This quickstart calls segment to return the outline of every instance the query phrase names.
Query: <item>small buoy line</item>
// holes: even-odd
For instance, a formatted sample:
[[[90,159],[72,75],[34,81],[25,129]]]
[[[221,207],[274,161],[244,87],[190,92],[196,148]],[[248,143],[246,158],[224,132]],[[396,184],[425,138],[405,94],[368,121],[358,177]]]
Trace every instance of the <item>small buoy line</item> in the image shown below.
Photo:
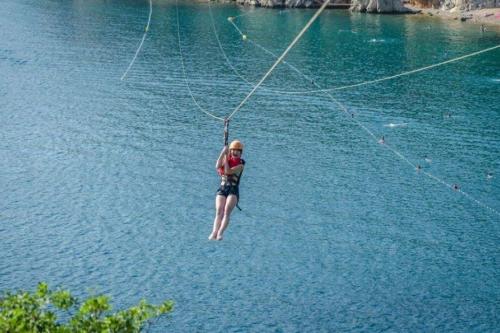
[[[252,39],[248,39],[248,38],[239,28],[234,22],[234,20],[228,20],[241,36],[242,38],[252,44],[256,47],[260,49],[264,52],[274,57],[276,57],[276,55],[265,48],[259,44],[254,42]],[[300,71],[294,66],[288,62],[287,63],[284,59],[283,63],[300,75],[306,78],[307,82],[309,82],[313,83],[315,81]],[[291,91],[294,95],[293,91],[286,90],[281,90],[271,89],[267,88],[266,90],[272,92],[282,94],[290,94]],[[264,86],[260,89],[264,90]]]
[[[216,29],[211,7],[210,2],[208,4],[212,28],[218,44],[221,53],[225,60],[228,65],[239,78],[253,88],[255,84],[246,79],[233,65],[225,52]],[[247,13],[245,14],[227,18],[229,19],[227,20],[239,31],[241,36],[243,40],[247,40],[247,36],[241,32],[237,26],[232,22],[237,18],[251,13]],[[286,94],[289,92],[284,90],[279,90],[267,88],[261,85],[260,90],[265,91],[281,94]],[[283,60],[283,63],[287,64],[292,67],[292,65]],[[252,40],[248,40],[248,41],[252,43]]]
[[[400,77],[409,75],[441,66],[475,56],[500,48],[500,44],[495,46],[464,55],[444,61],[416,69],[377,79],[365,81],[358,83],[336,87],[310,90],[278,90],[262,87],[261,89],[276,93],[293,95],[296,94],[302,95],[303,94],[320,93],[326,91],[335,91],[358,87],[395,79]],[[228,20],[239,33],[242,38],[251,42],[247,35],[243,33],[239,27],[234,22],[236,17],[229,17]],[[244,81],[252,85],[245,78]],[[219,40],[218,35],[216,40]],[[262,47],[255,45],[262,49]],[[267,50],[264,51],[268,54]],[[237,75],[240,76],[239,72]]]
[[[387,148],[393,153],[412,167],[412,168],[443,185],[461,194],[468,199],[480,206],[490,211],[500,217],[500,212],[475,198],[463,190],[456,184],[450,184],[429,172],[422,169],[421,166],[413,163],[401,153],[392,147],[383,140],[382,145]],[[354,121],[358,126],[364,130],[376,141],[380,143],[375,134],[364,125],[355,119],[345,106],[336,100],[329,92],[329,90],[322,89],[313,79],[311,83],[318,88],[317,92],[322,92],[326,95],[343,110],[346,115],[351,115],[350,119]],[[498,44],[497,46],[473,53],[466,56],[458,57],[461,59],[474,55],[480,54],[500,47]],[[274,53],[266,49],[254,41],[247,39],[267,53],[273,55],[273,57],[278,57]],[[294,66],[290,68],[301,74],[306,79],[310,80],[311,79]],[[425,68],[426,70],[437,66],[432,65]],[[240,29],[236,29],[241,36],[243,34]],[[237,27],[233,21],[229,21],[232,25]],[[454,61],[459,60],[455,57]],[[445,63],[451,62],[450,60]],[[424,69],[420,69],[419,71]]]
[[[177,30],[178,44],[179,50],[179,54],[181,61],[181,67],[186,87],[192,100],[199,110],[210,117],[221,121],[225,121],[225,119],[216,115],[212,112],[205,110],[197,101],[192,91],[188,80],[186,71],[185,66],[184,57],[182,51],[180,32],[180,25],[178,5],[178,0],[176,0],[176,8]]]
[[[220,50],[226,62],[233,72],[243,81],[249,85],[253,87],[254,85],[253,83],[249,81],[242,75],[239,72],[233,65],[227,56],[223,48],[216,29],[214,20],[211,7],[210,2],[208,2],[209,12],[213,30]],[[237,16],[239,17],[250,14],[248,13]]]
[[[153,8],[152,5],[152,0],[149,0],[149,14],[147,23],[145,27],[143,36],[141,41],[137,49],[133,58],[129,64],[126,70],[121,77],[122,82],[123,81],[132,67],[137,57],[141,50],[147,35],[150,26]]]
[[[409,164],[412,168],[443,185],[453,190],[458,192],[473,202],[499,216],[500,216],[500,212],[475,198],[463,190],[456,184],[450,184],[438,177],[427,171],[423,170],[421,166],[413,163],[401,153],[392,147],[384,140],[381,142],[377,138],[374,133],[361,123],[355,119],[345,106],[338,101],[330,94],[328,89],[322,89],[313,79],[311,83],[319,89],[315,92],[322,92],[327,95],[330,99],[340,107],[346,115],[351,115],[350,119],[354,121],[357,125],[370,135],[373,139],[388,149],[402,160]],[[500,47],[500,45],[473,53],[466,56],[458,57],[461,59],[474,55],[480,54]],[[273,57],[278,57],[274,53],[266,49],[254,41],[247,39],[267,53],[273,55]],[[294,66],[290,68],[301,74],[306,79],[310,80],[311,79]],[[426,70],[437,66],[436,65],[426,66]],[[241,36],[243,34],[240,29],[236,29]],[[424,70],[424,69],[414,70],[413,72]],[[237,27],[233,21],[229,22]],[[453,61],[459,60],[456,57]],[[445,62],[438,64],[440,65],[444,64]],[[445,63],[452,62],[450,60]]]
[[[427,171],[423,170],[421,166],[413,163],[406,157],[397,150],[385,142],[385,140],[380,141],[374,133],[364,125],[355,119],[345,106],[338,101],[329,92],[333,89],[323,89],[313,80],[303,73],[296,67],[284,61],[282,62],[287,65],[293,70],[301,75],[318,88],[311,92],[321,92],[325,94],[336,104],[337,104],[346,115],[351,115],[350,119],[352,120],[361,128],[373,138],[376,142],[380,143],[398,157],[409,165],[414,169],[441,184],[451,189],[460,193],[468,199],[480,206],[500,216],[499,212],[493,208],[475,198],[463,190],[456,184],[450,184],[442,179]],[[340,90],[339,88],[345,89],[357,86],[375,83],[396,78],[401,76],[408,75],[425,70],[470,57],[493,50],[500,47],[500,45],[486,49],[442,62],[414,70],[376,80],[366,81],[359,84],[336,88],[334,90]],[[257,43],[244,34],[234,22],[234,18],[228,20],[233,26],[243,39],[247,40],[260,49],[278,59],[277,64],[280,60],[277,55]],[[215,28],[214,22],[212,21],[214,33],[224,57],[229,64],[230,62],[222,47]],[[258,88],[244,78],[241,74],[237,73],[234,66],[230,66],[236,74],[244,81],[253,86],[252,92]],[[396,124],[390,123],[388,127],[406,126],[406,123]],[[274,69],[273,66],[264,77]],[[210,9],[211,20],[213,20],[213,16]],[[240,109],[236,108],[231,115]],[[286,55],[287,51],[283,53]],[[259,83],[262,83],[262,79]]]

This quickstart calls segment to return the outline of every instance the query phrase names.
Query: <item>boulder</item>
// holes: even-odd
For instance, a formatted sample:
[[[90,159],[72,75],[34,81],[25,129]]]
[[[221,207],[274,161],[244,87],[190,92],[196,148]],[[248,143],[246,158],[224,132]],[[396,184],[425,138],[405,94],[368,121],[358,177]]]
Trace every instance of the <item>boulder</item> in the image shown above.
[[[321,6],[323,2],[324,1],[312,0],[285,0],[285,5],[286,7],[295,8],[316,8]]]
[[[364,12],[373,13],[409,13],[413,11],[408,8],[404,7],[402,0],[353,0],[350,9],[352,11]]]

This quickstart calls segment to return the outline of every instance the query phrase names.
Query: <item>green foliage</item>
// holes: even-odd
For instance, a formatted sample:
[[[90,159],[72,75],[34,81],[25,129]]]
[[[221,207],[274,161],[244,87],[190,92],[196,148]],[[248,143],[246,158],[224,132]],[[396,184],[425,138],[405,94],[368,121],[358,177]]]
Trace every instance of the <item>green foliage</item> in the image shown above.
[[[143,300],[131,308],[110,314],[111,308],[109,297],[102,295],[89,297],[82,304],[66,290],[51,291],[46,283],[40,283],[34,293],[23,291],[12,293],[8,292],[0,297],[0,332],[11,333],[86,333],[90,332],[109,333],[127,333],[140,332],[148,320],[173,311],[173,301],[166,301],[160,305],[152,305]],[[66,317],[73,316],[66,322],[57,321],[57,313],[66,312]]]

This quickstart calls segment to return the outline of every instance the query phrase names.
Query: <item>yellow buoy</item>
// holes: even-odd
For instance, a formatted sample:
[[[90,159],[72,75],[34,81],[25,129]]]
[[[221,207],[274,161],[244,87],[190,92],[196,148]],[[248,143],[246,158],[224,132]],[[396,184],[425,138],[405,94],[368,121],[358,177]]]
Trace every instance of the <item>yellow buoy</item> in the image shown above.
[[[247,40],[247,36],[246,35],[242,35],[242,39],[245,40]]]
[[[234,18],[232,17],[228,17],[227,20],[231,22],[231,20],[232,22]]]

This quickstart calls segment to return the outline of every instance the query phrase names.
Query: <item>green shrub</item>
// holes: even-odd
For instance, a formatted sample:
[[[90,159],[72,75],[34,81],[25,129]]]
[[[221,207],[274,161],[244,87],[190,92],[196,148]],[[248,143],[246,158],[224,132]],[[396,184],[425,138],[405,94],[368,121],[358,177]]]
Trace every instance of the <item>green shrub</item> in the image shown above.
[[[140,332],[149,320],[172,311],[173,307],[173,301],[167,301],[160,305],[152,305],[143,300],[133,307],[115,313],[111,313],[110,299],[106,295],[92,296],[81,303],[66,290],[51,291],[46,283],[40,283],[34,293],[20,291],[16,293],[7,292],[0,297],[0,332],[11,333],[53,333],[87,332],[112,333],[116,332],[125,333]],[[69,319],[64,322],[59,321],[57,317],[59,313]]]

